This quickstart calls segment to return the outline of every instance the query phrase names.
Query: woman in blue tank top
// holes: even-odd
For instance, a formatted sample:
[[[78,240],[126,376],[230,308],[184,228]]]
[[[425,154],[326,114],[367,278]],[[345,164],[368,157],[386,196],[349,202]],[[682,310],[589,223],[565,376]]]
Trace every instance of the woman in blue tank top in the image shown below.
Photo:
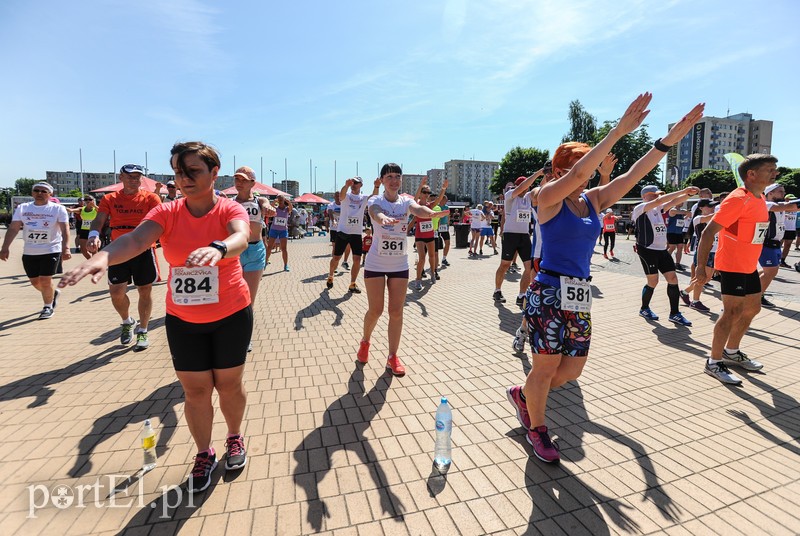
[[[594,246],[601,230],[598,213],[614,204],[658,164],[668,147],[679,141],[702,116],[704,104],[698,104],[624,174],[607,184],[586,190],[590,178],[617,141],[637,128],[647,115],[652,95],[646,92],[633,101],[617,124],[602,141],[592,148],[583,143],[569,142],[558,147],[553,156],[553,173],[556,179],[541,187],[538,197],[538,213],[542,235],[542,260],[539,272],[528,291],[525,315],[528,323],[529,340],[533,355],[533,366],[524,386],[508,387],[507,394],[521,424],[527,428],[527,439],[539,459],[550,463],[559,462],[559,453],[551,441],[545,421],[546,402],[550,390],[579,377],[587,360],[591,336],[591,292],[589,268]]]

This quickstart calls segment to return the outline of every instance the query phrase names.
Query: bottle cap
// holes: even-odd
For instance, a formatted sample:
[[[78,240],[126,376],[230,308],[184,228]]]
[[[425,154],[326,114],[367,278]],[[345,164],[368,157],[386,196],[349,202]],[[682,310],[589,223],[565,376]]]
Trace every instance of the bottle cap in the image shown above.
[[[441,402],[442,403],[446,403],[444,404],[448,403],[448,401],[447,397],[443,396],[442,395],[440,403]]]
[[[147,420],[145,420],[144,425],[145,427],[149,427],[151,426],[151,422],[148,418]]]

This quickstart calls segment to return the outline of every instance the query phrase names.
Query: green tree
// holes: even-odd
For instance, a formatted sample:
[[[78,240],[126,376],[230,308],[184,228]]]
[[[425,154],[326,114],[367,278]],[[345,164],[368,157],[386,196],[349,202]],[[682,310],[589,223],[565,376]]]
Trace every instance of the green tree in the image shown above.
[[[65,197],[81,197],[82,195],[81,190],[76,188],[76,189],[71,190],[67,193]]]
[[[585,110],[578,99],[570,102],[568,115],[570,123],[570,130],[562,139],[562,143],[571,141],[595,144],[595,137],[597,129],[597,119]]]
[[[505,186],[509,182],[514,182],[519,176],[529,176],[541,169],[549,158],[549,151],[536,148],[523,148],[518,146],[511,149],[502,159],[489,187],[490,191],[495,195],[501,194]]]
[[[800,169],[794,169],[785,174],[781,173],[777,181],[778,183],[783,184],[787,194],[791,194],[800,197]]]
[[[15,181],[15,185],[16,195],[27,196],[32,196],[32,185],[39,181],[29,178],[20,178]]]
[[[618,161],[611,175],[612,179],[619,174],[626,172],[631,166],[652,148],[653,140],[647,131],[648,124],[644,124],[636,130],[620,139],[613,147],[611,151],[616,157]],[[638,184],[633,187],[627,196],[639,196],[642,187],[648,184],[660,183],[660,165],[651,170]],[[614,121],[606,121],[595,133],[593,143],[599,143],[618,122]],[[600,179],[596,178],[590,186]]]
[[[692,185],[701,188],[709,188],[713,193],[717,194],[725,191],[729,192],[737,187],[734,176],[732,171],[728,170],[704,169],[692,173],[686,180],[686,185]]]

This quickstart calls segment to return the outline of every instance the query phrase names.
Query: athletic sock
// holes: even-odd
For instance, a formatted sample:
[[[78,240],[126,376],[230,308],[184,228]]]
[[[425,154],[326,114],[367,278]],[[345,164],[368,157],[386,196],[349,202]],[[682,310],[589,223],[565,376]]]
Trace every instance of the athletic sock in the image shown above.
[[[501,290],[500,288],[496,288],[495,291],[496,292],[500,292]]]
[[[721,358],[720,360],[716,360],[712,358],[709,357],[707,361],[709,365],[712,365],[721,363],[722,362]]]
[[[724,351],[729,354],[734,354],[739,351],[739,348],[733,349],[731,349],[726,347],[725,346]]]
[[[137,334],[140,333],[147,333],[147,328],[138,327],[135,331]]]
[[[526,295],[521,293],[516,297],[520,298],[524,298],[525,296]]]
[[[655,289],[645,284],[642,291],[642,309],[646,309],[648,308]]]
[[[680,292],[678,284],[667,284],[667,294],[669,299],[670,305],[670,314],[674,315],[679,313],[679,306]]]
[[[135,324],[135,319],[132,318],[134,317],[130,317],[122,322],[125,324],[129,324],[130,325]]]
[[[215,455],[215,451],[213,447],[208,448],[208,449],[198,452],[198,454],[206,453],[209,457]]]

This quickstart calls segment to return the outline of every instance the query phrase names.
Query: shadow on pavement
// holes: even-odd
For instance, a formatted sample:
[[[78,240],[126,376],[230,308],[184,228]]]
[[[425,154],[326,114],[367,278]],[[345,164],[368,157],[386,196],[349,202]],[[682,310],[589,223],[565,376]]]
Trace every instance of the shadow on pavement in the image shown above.
[[[644,499],[653,503],[667,522],[676,523],[681,510],[663,490],[656,474],[656,470],[643,445],[619,432],[604,425],[590,421],[586,410],[580,385],[573,381],[558,389],[552,391],[548,402],[550,415],[557,412],[569,414],[569,427],[554,425],[555,430],[563,433],[556,442],[561,454],[561,464],[546,464],[535,457],[523,433],[514,430],[505,434],[522,445],[530,456],[525,471],[526,488],[532,499],[532,509],[527,533],[539,533],[536,524],[551,518],[558,523],[559,510],[563,513],[570,512],[582,523],[582,527],[560,527],[568,534],[589,532],[595,536],[621,532],[641,532],[640,525],[624,510],[633,510],[631,506],[593,487],[570,470],[573,463],[584,459],[583,434],[587,433],[601,436],[629,449],[640,468],[646,485]],[[617,528],[610,531],[601,510],[613,521]]]
[[[5,331],[3,330],[19,327],[38,320],[38,311],[30,314],[7,320],[0,323],[0,331]]]
[[[162,458],[167,449],[167,445],[175,431],[178,421],[175,409],[176,405],[184,401],[184,394],[178,380],[155,390],[143,400],[134,402],[106,414],[96,419],[90,432],[80,440],[78,451],[78,456],[69,472],[70,477],[80,477],[90,472],[92,466],[91,457],[94,450],[102,443],[122,431],[129,425],[135,423],[142,423],[147,419],[158,417],[159,421],[158,429],[159,435],[156,451],[158,458]]]
[[[345,450],[355,453],[363,464],[368,465],[369,473],[380,495],[380,504],[382,511],[401,523],[405,508],[401,501],[389,488],[387,478],[365,433],[369,428],[371,420],[378,415],[386,400],[386,392],[391,385],[393,376],[387,371],[379,378],[369,392],[365,392],[364,383],[363,364],[357,362],[348,382],[348,392],[329,405],[323,415],[323,424],[310,432],[292,453],[297,464],[293,477],[295,484],[304,489],[308,505],[307,520],[317,533],[323,529],[323,519],[331,517],[324,499],[319,497],[319,483],[331,469],[333,452]]]
[[[114,328],[103,333],[88,342],[93,345],[97,346],[110,344],[116,340],[118,344],[121,331],[119,316],[114,313],[114,317],[117,321]],[[165,317],[163,316],[158,318],[151,318],[148,323],[148,333],[152,333],[157,328],[163,327],[165,322]]]
[[[670,323],[671,327],[664,326],[652,321],[648,321],[653,327],[652,331],[660,343],[680,351],[685,352],[706,358],[710,352],[710,346],[699,342],[691,337],[691,333],[687,328],[680,326],[675,326]],[[696,320],[692,319],[693,323]]]
[[[340,326],[345,313],[339,308],[339,304],[348,300],[352,297],[352,293],[347,292],[344,296],[337,298],[330,298],[330,289],[325,288],[321,293],[319,297],[310,304],[296,313],[295,322],[295,330],[298,331],[304,329],[303,320],[317,315],[324,311],[330,311],[335,313],[335,319],[331,326]]]
[[[764,382],[758,377],[759,373],[745,373],[743,378],[772,396],[772,406],[760,399],[749,394],[745,389],[731,389],[732,392],[744,400],[753,404],[761,416],[790,437],[791,442],[776,436],[750,417],[745,411],[730,409],[725,410],[731,415],[737,418],[766,439],[796,455],[800,455],[800,404],[796,399]]]
[[[48,387],[73,377],[96,369],[108,364],[114,359],[132,350],[132,346],[119,349],[106,349],[98,353],[62,368],[33,375],[10,383],[0,387],[0,402],[30,397],[34,397],[28,408],[38,407],[47,404],[55,390]]]

